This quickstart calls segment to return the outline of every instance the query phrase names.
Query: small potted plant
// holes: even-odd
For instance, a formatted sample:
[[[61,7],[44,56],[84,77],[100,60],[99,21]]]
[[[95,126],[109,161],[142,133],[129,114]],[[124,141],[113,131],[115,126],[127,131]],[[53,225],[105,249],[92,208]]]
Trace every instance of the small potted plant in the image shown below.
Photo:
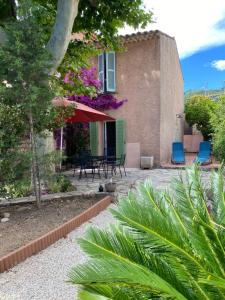
[[[108,192],[115,192],[116,188],[116,182],[113,182],[113,181],[112,177],[108,183],[105,183],[105,191]]]

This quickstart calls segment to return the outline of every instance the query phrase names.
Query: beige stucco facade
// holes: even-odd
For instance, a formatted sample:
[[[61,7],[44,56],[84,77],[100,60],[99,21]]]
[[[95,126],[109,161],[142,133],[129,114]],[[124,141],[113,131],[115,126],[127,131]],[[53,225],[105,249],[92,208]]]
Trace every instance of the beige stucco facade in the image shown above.
[[[184,91],[182,74],[175,40],[172,38],[158,31],[143,33],[124,37],[124,41],[125,51],[116,53],[116,91],[115,96],[119,99],[128,99],[119,109],[107,111],[113,118],[125,120],[125,135],[126,163],[128,167],[140,167],[140,156],[154,156],[154,164],[159,166],[161,162],[169,161],[171,156],[171,146],[173,141],[178,139],[182,141],[183,131],[183,121],[182,117],[184,106]],[[99,126],[99,152],[103,152],[103,125]]]
[[[181,141],[183,137],[184,123],[183,115],[184,107],[184,87],[182,73],[179,59],[175,40],[167,36],[160,34],[160,162],[166,162],[170,160],[171,154],[171,146],[172,142],[176,140]]]

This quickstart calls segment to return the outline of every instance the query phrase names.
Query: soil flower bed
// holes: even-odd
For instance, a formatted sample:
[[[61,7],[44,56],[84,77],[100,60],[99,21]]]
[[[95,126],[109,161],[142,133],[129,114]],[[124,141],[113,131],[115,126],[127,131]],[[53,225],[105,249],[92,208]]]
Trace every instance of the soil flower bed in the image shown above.
[[[92,198],[85,198],[81,197],[70,200],[55,200],[43,202],[42,207],[38,210],[34,204],[17,205],[6,207],[0,207],[0,216],[7,212],[11,215],[8,222],[0,223],[0,258],[10,252],[47,233],[51,230],[64,223],[81,213],[96,203],[103,197],[96,197]]]

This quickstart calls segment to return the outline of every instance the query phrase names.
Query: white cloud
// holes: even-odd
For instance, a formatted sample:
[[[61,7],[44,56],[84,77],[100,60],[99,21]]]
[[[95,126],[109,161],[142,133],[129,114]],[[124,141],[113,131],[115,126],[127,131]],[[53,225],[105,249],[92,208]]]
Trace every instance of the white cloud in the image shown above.
[[[225,69],[225,60],[216,60],[212,62],[211,65],[211,66],[219,71],[224,71]]]
[[[143,0],[147,9],[152,9],[156,23],[148,26],[147,30],[160,30],[170,35],[175,37],[177,44],[179,53],[181,58],[189,56],[202,49],[212,47],[216,45],[220,45],[225,43],[225,28],[224,23],[219,21],[225,19],[225,1],[223,0],[178,0]],[[134,32],[131,28],[126,28],[120,31],[123,34]],[[219,22],[222,26],[217,26]]]

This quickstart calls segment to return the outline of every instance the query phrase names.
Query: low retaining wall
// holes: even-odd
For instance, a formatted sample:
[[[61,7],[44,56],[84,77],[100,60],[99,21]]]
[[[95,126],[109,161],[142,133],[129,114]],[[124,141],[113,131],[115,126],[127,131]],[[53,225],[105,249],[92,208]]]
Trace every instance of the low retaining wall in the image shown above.
[[[87,198],[104,197],[108,196],[109,194],[110,193],[102,192],[101,192],[81,193],[77,191],[72,191],[70,192],[56,193],[52,194],[42,195],[42,201],[59,200],[70,200],[77,197]],[[5,199],[1,198],[0,201],[0,206],[4,206],[21,204],[34,203],[36,202],[36,200],[35,196],[30,196],[28,197],[23,197],[11,199]]]
[[[0,258],[0,273],[6,271],[23,261],[27,258],[37,253],[46,248],[60,239],[64,237],[73,230],[89,220],[94,217],[109,206],[112,201],[112,199],[109,195],[92,206],[82,213],[53,230],[21,247],[14,251]]]

